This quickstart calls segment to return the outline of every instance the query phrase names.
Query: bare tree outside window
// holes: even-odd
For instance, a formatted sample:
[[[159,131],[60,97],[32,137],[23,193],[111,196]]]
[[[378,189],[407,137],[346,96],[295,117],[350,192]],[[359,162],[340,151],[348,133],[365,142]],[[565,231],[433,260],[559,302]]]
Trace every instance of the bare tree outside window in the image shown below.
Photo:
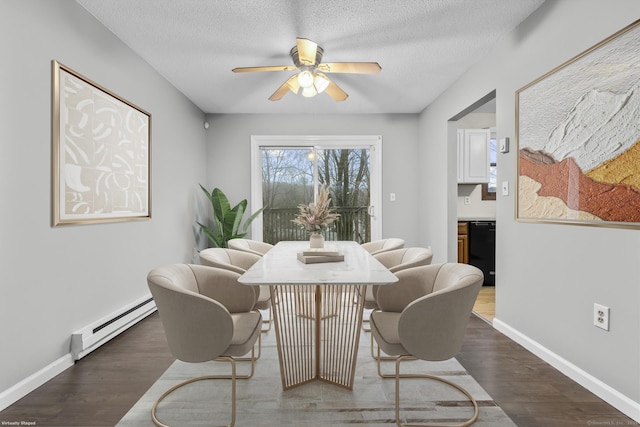
[[[297,205],[313,201],[315,187],[325,183],[330,191],[332,202],[341,217],[325,233],[325,240],[351,240],[362,242],[370,240],[370,227],[368,209],[370,202],[370,194],[369,149],[336,149],[316,150],[308,148],[262,148],[263,204],[266,208],[263,214],[263,240],[270,243],[276,243],[282,240],[304,240],[308,238],[304,231],[291,222],[297,212]],[[314,179],[317,161],[317,181]]]

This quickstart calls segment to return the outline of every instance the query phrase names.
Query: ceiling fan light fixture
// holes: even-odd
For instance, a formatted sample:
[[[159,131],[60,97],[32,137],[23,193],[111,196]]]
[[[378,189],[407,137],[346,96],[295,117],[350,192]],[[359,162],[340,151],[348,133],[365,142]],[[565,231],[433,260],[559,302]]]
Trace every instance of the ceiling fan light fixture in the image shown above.
[[[306,87],[302,89],[302,94],[303,96],[308,98],[310,97],[314,97],[318,92],[314,86],[312,84],[310,87]]]
[[[330,82],[329,81],[325,76],[320,73],[316,73],[315,75],[314,73],[314,86],[317,91],[317,93],[322,93],[328,86]]]
[[[326,63],[322,62],[324,50],[314,42],[308,39],[298,37],[290,52],[294,65],[246,67],[235,68],[231,71],[237,73],[275,71],[297,71],[297,73],[290,76],[268,99],[272,101],[280,101],[284,95],[290,91],[295,94],[300,94],[306,97],[313,97],[319,93],[326,93],[336,102],[345,101],[348,97],[347,93],[323,73],[375,74],[382,70],[378,62],[346,62]]]
[[[307,88],[312,87],[314,82],[314,77],[313,75],[310,71],[306,70],[302,70],[298,75],[298,82],[302,88]]]

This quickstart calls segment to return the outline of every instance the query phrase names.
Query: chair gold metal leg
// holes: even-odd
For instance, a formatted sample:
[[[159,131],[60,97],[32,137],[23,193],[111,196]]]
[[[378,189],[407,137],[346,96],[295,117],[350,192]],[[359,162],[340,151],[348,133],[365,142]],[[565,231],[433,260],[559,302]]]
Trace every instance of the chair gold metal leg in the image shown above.
[[[151,411],[152,420],[157,427],[171,427],[163,423],[157,418],[156,413],[157,408],[161,401],[174,391],[184,386],[195,382],[204,380],[227,379],[231,379],[231,401],[232,399],[231,408],[231,423],[224,427],[231,427],[235,426],[236,414],[236,366],[234,358],[225,356],[214,359],[217,361],[227,361],[231,363],[232,372],[230,376],[220,376],[216,375],[210,376],[203,376],[190,379],[182,382],[170,388],[161,395],[154,404]]]
[[[236,379],[248,379],[252,377],[254,373],[255,367],[255,362],[260,358],[261,354],[261,333],[258,336],[258,349],[259,353],[257,357],[255,355],[255,345],[252,349],[250,357],[244,357],[240,358],[236,357],[234,359],[235,361],[246,362],[251,362],[251,369],[248,375],[237,376]]]
[[[260,359],[261,355],[261,347],[262,349],[261,342],[261,335],[259,335],[258,338],[258,355],[254,357],[254,350],[252,347],[252,358],[251,356],[252,361],[256,361],[256,360]]]
[[[394,356],[381,356],[379,346],[378,348],[377,355],[374,354],[374,349],[376,346],[375,339],[374,341],[373,335],[370,336],[371,342],[370,349],[371,357],[376,360],[381,361],[379,360],[386,361],[394,361],[398,358]]]
[[[474,423],[478,419],[479,411],[477,402],[466,389],[457,384],[437,376],[426,374],[400,374],[400,363],[404,360],[415,360],[415,358],[411,356],[399,356],[396,361],[395,384],[395,414],[397,426],[402,427],[467,427]],[[418,378],[429,379],[441,382],[450,386],[458,390],[466,396],[470,400],[474,407],[474,415],[466,421],[456,424],[403,424],[400,419],[400,378]]]
[[[375,354],[374,348],[375,350],[377,344],[374,339],[372,333],[370,336],[371,345],[370,346],[370,353],[372,358],[379,361],[379,360],[388,361],[394,361],[398,358],[396,356],[392,357],[382,356],[381,357],[380,352],[378,347],[377,357]],[[365,332],[369,332],[371,331],[370,327],[367,331],[366,329]],[[373,311],[377,311],[377,309],[373,309]]]
[[[369,315],[369,318],[365,320],[363,316],[362,325],[362,331],[367,332],[371,332],[370,321],[370,317],[371,313],[373,313],[374,310],[371,310],[371,312]],[[370,326],[365,326],[365,324],[367,324]],[[363,313],[364,311],[366,309],[363,309]],[[365,291],[366,293],[366,290]]]
[[[373,358],[377,360],[377,371],[379,376],[384,379],[391,379],[395,378],[395,374],[383,374],[381,367],[381,361],[397,361],[400,356],[384,356],[386,357],[381,356],[381,351],[378,345],[377,352],[377,356]],[[404,356],[404,360],[417,360],[414,356]]]
[[[264,333],[269,332],[271,329],[273,318],[273,305],[270,305],[269,310],[269,319],[264,320],[263,318],[262,322],[263,324],[267,324],[267,328],[265,329],[261,329],[261,332]]]

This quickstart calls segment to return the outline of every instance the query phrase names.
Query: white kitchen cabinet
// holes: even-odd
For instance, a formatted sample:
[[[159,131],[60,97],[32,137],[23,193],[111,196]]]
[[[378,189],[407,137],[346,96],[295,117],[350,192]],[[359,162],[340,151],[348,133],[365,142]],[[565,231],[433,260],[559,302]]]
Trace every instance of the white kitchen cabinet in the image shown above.
[[[490,176],[490,139],[491,135],[489,129],[458,129],[458,143],[458,183],[470,183],[472,184],[489,182]]]

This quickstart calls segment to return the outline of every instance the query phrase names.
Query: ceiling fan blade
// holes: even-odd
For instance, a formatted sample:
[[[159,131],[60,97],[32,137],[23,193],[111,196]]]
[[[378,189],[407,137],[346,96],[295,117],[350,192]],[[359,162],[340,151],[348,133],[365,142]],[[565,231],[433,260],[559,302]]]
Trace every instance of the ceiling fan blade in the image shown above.
[[[234,68],[232,71],[236,73],[247,72],[254,72],[277,71],[293,71],[298,69],[293,65],[288,65],[286,66],[270,66],[248,67],[242,67]]]
[[[316,62],[316,57],[318,46],[315,42],[304,38],[297,38],[297,47],[299,60],[301,64],[308,65],[314,65]]]
[[[298,82],[297,75],[291,77],[272,94],[268,99],[272,101],[277,101],[283,98],[289,90],[290,92],[297,93],[300,87]]]
[[[345,92],[336,84],[331,80],[327,78],[328,82],[329,80],[329,84],[327,87],[324,91],[325,92],[334,99],[334,101],[338,102],[346,100],[348,98],[348,94]]]
[[[337,63],[322,63],[317,66],[318,70],[329,73],[346,73],[369,74],[377,74],[381,69],[380,65],[376,62],[339,62]]]

